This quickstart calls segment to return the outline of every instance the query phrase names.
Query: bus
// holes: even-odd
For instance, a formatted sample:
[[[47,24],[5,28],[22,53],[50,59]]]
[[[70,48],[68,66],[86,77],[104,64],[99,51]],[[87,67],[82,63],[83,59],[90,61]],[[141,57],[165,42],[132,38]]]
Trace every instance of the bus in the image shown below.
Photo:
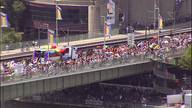
[[[61,56],[60,58],[61,54],[63,59],[63,56],[66,57],[73,59],[77,59],[78,57],[77,48],[72,46],[68,46],[64,47],[60,47],[59,49],[59,47],[51,49],[50,47],[49,52],[48,54],[48,49],[39,49],[34,51],[33,54],[33,58],[38,58],[42,60],[40,61],[44,61],[48,60],[48,59],[53,61],[60,60]],[[49,58],[48,56],[49,54]]]

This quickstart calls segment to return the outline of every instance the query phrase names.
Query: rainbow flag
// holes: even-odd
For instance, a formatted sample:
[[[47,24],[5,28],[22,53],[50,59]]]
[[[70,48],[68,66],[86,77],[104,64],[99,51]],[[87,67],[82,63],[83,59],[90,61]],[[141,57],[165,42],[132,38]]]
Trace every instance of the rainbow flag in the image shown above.
[[[7,14],[5,14],[1,12],[1,27],[8,27],[8,25]]]
[[[55,31],[51,30],[49,30],[49,36],[48,40],[49,38],[49,43],[54,43],[56,41],[54,39]]]
[[[105,22],[105,36],[111,36],[111,24],[107,22]]]
[[[56,11],[57,17],[56,15],[57,20],[62,20],[61,13],[62,10],[58,5]]]
[[[109,1],[109,13],[112,14],[114,13],[113,6],[114,8],[114,3],[110,0]]]
[[[163,20],[161,16],[159,15],[158,27],[159,29],[163,29]]]
[[[156,0],[154,0],[154,6],[156,9]]]

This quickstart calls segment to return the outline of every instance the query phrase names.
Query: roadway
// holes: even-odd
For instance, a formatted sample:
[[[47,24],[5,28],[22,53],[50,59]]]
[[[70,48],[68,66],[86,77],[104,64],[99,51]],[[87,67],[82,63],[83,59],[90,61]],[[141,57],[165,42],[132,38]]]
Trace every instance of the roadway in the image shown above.
[[[32,53],[35,49],[31,47],[30,50],[31,51],[25,52],[21,52],[21,50],[19,49],[12,50],[6,51],[2,51],[2,53],[0,57],[1,58],[0,61],[2,61],[18,58],[22,58],[32,56]],[[102,37],[100,38],[87,39],[85,40],[73,41],[69,43],[71,46],[75,46],[80,49],[88,47],[91,47],[99,45],[103,45],[103,39]],[[111,36],[111,38],[106,38],[106,44],[110,44],[126,42],[127,40],[127,35],[123,34],[118,34],[120,35]],[[145,35],[145,31],[144,30],[140,30],[139,32],[139,30],[135,32],[135,40],[137,40],[146,39]],[[180,29],[182,28],[176,28],[176,32],[175,32],[176,34],[185,32],[189,32],[191,31],[191,27],[189,28]],[[151,34],[147,34],[147,38],[152,38],[154,36],[158,35],[157,30],[155,31],[151,30],[150,33]],[[162,36],[169,35],[170,31],[170,29],[164,29],[166,30],[161,30],[160,36]],[[66,41],[65,43],[59,43],[59,46],[65,46],[67,45]]]

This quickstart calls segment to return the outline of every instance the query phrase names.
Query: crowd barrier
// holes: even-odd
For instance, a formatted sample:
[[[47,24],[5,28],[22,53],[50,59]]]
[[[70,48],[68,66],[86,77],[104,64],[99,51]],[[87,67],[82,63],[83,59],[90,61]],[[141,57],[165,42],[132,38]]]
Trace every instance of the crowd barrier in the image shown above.
[[[121,57],[107,60],[96,62],[90,63],[86,63],[78,65],[65,66],[52,69],[48,70],[39,70],[27,72],[23,72],[15,74],[7,75],[1,75],[1,79],[2,83],[7,83],[11,82],[27,80],[32,79],[36,79],[44,77],[52,76],[61,75],[65,74],[70,73],[82,72],[83,71],[96,69],[104,67],[116,66],[121,64],[132,63],[134,62],[148,60],[153,59],[157,59],[160,57],[154,54],[150,54],[146,53],[145,55],[138,55],[125,57]],[[172,50],[166,52],[166,56],[174,55],[184,53],[185,49],[186,48],[181,47],[175,52],[174,50],[174,54]]]

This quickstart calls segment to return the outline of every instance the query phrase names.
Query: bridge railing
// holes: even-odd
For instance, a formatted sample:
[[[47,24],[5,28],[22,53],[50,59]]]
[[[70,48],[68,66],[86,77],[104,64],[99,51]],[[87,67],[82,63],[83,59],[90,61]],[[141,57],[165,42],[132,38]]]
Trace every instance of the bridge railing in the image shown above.
[[[52,76],[61,75],[65,74],[81,72],[83,71],[96,69],[104,67],[108,67],[115,66],[123,64],[127,64],[135,62],[148,60],[153,59],[157,59],[155,58],[159,56],[154,56],[154,54],[144,54],[146,55],[142,55],[128,56],[127,58],[127,56],[116,58],[100,61],[89,63],[85,63],[77,65],[66,66],[62,66],[60,67],[54,68],[47,70],[36,70],[28,72],[22,72],[16,73],[9,75],[1,75],[1,82],[4,83],[8,83],[13,82],[26,80],[35,79]],[[174,55],[181,52],[174,53],[174,54],[171,52],[167,52],[167,55]],[[180,51],[179,49],[178,51]],[[182,49],[181,51],[183,51]]]
[[[104,35],[104,33],[102,32],[94,32],[96,33],[87,34],[89,33],[85,34],[71,35],[69,37],[69,42],[74,41],[83,40],[92,38],[96,38],[103,37]],[[9,47],[11,50],[18,49],[20,49],[23,44],[24,48],[26,44],[27,45],[30,47],[32,47],[32,41],[27,41],[23,42],[19,42],[10,44]],[[62,37],[58,37],[59,44],[60,43],[68,42],[68,36],[64,36]],[[35,40],[42,46],[43,45],[47,45],[48,41],[47,39],[42,39],[41,38],[40,43],[37,41],[39,40]],[[113,29],[111,32],[111,34],[112,36],[117,35],[119,34],[119,30],[117,29]],[[2,51],[8,50],[6,48],[6,45],[3,45],[2,47]]]
[[[154,75],[158,76],[158,77],[172,80],[175,80],[176,78],[174,74],[170,73],[163,72],[159,70],[153,69],[153,71]]]

